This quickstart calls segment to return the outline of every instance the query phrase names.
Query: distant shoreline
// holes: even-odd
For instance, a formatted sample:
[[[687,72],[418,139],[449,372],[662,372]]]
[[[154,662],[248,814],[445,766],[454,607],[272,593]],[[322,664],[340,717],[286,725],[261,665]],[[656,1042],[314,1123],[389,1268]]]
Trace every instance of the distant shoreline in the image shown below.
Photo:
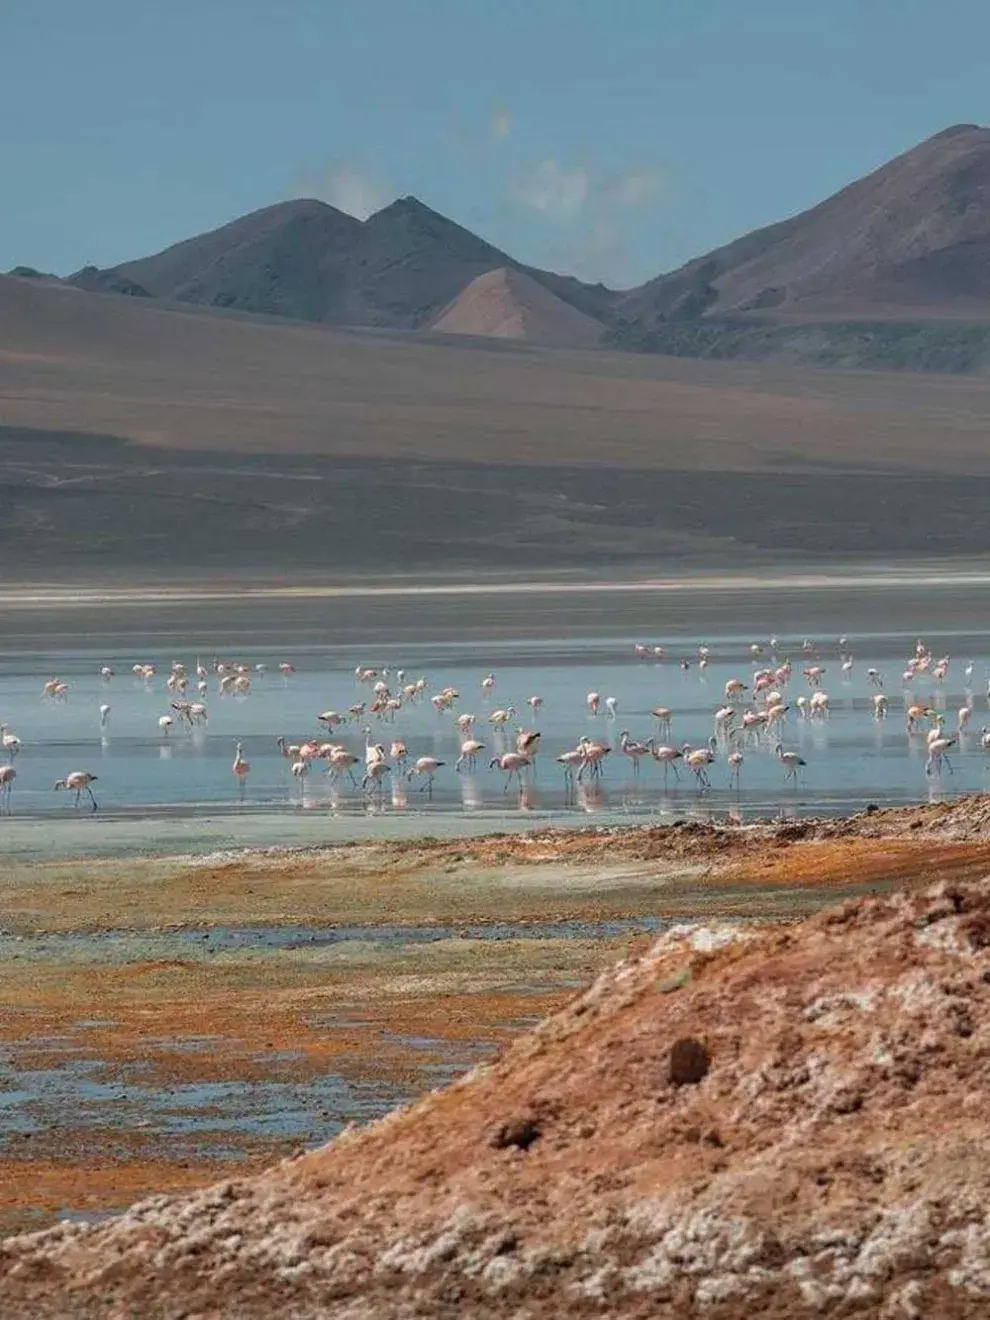
[[[990,586],[990,568],[953,568],[950,564],[931,561],[882,567],[859,565],[814,572],[760,572],[754,569],[732,573],[697,570],[651,578],[573,581],[539,577],[531,580],[397,582],[379,578],[324,583],[218,579],[214,583],[167,585],[135,579],[123,585],[64,584],[8,583],[0,589],[0,606],[14,609],[142,605],[159,603],[201,604],[210,602],[319,599],[555,595],[579,596],[596,594],[710,592],[772,590],[846,590],[850,588]]]

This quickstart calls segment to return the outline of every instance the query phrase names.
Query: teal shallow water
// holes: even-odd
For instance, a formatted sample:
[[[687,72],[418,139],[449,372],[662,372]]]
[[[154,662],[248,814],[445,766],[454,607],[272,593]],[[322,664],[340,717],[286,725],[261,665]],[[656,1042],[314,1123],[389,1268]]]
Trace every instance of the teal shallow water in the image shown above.
[[[968,630],[931,639],[935,654],[954,657],[944,684],[923,676],[905,686],[900,678],[914,641],[904,631],[849,638],[853,671],[842,671],[837,641],[817,642],[814,655],[802,655],[799,638],[781,640],[777,653],[794,661],[782,742],[807,760],[798,785],[787,783],[770,740],[745,742],[741,785],[731,788],[722,748],[704,794],[687,771],[665,783],[661,768],[646,760],[639,776],[618,748],[619,733],[662,739],[652,710],[661,705],[673,710],[672,728],[662,741],[705,745],[730,677],[752,684],[754,668],[772,663],[770,651],[755,657],[743,635],[668,639],[663,659],[637,657],[632,639],[530,640],[350,650],[308,646],[277,652],[243,647],[235,656],[250,666],[267,665],[244,697],[220,696],[210,660],[205,728],[188,728],[173,709],[164,682],[173,660],[181,659],[194,671],[197,655],[86,651],[0,652],[0,718],[22,739],[9,819],[0,819],[0,845],[8,858],[199,852],[263,846],[312,846],[368,838],[452,837],[537,827],[666,822],[677,819],[849,813],[872,803],[892,805],[980,790],[990,783],[979,731],[990,719],[986,699],[990,634]],[[364,762],[364,719],[350,720],[329,735],[316,716],[374,699],[369,685],[356,682],[355,664],[371,664],[394,689],[423,675],[430,684],[422,700],[404,704],[393,722],[372,720],[372,742],[406,742],[411,762],[424,754],[442,761],[431,791],[395,772],[380,795],[371,796],[345,777],[333,783],[317,760],[303,780],[294,779],[275,739],[339,741]],[[912,701],[931,705],[945,714],[947,730],[954,732],[960,708],[971,708],[969,724],[940,777],[925,775],[925,736],[907,737],[904,710]],[[514,746],[514,729],[524,726],[542,731],[541,753],[520,794],[486,765],[490,757]],[[569,789],[554,758],[584,735],[612,745],[602,780]],[[100,812],[75,811],[70,795],[53,793],[53,782],[75,768],[93,772]],[[801,666],[822,664],[831,717],[821,722],[800,718],[796,698],[811,693]],[[461,739],[454,719],[467,711],[477,716],[474,734],[486,744],[473,773],[455,772]],[[890,706],[887,720],[875,721],[869,668],[880,669]],[[616,719],[589,715],[586,697],[591,690],[616,699]],[[252,768],[245,784],[238,784],[231,770],[237,740]],[[429,698],[448,685],[459,693],[451,711],[438,714]],[[69,685],[65,701],[43,697],[43,682],[56,676]],[[158,673],[148,682],[130,673],[137,661],[157,663]],[[503,733],[488,722],[495,709],[515,709]],[[703,641],[712,651],[707,670],[700,670],[698,648]],[[495,690],[485,693],[480,682],[488,671],[496,674]],[[296,666],[288,678],[276,671],[282,657]],[[545,703],[535,717],[526,703],[535,694]],[[166,713],[174,720],[166,737],[157,723]],[[109,682],[98,676],[104,662],[116,670]],[[99,705],[112,707],[101,728]]]

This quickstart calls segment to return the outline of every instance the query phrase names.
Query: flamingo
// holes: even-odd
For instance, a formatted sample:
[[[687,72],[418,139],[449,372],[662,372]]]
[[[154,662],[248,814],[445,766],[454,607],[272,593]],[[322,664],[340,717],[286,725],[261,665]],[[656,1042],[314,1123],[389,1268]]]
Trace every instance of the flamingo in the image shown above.
[[[985,725],[981,730],[981,746],[984,751],[990,751],[990,730]]]
[[[72,771],[63,779],[57,780],[54,785],[55,791],[66,790],[75,791],[75,805],[77,809],[80,805],[82,793],[86,792],[90,798],[93,812],[98,811],[98,805],[92,791],[91,784],[97,781],[97,776],[87,771]]]
[[[543,707],[544,703],[543,697],[537,695],[533,695],[528,698],[528,703],[535,717]]]
[[[328,775],[333,783],[337,781],[341,773],[346,773],[354,786],[357,787],[357,782],[354,776],[353,767],[359,763],[360,758],[352,753],[348,752],[346,748],[336,746],[331,749],[327,759],[329,764]],[[385,759],[380,759],[371,764],[387,767],[388,763]],[[366,765],[366,771],[372,769],[371,765]]]
[[[727,762],[730,768],[730,777],[729,782],[730,788],[734,785],[737,789],[740,787],[741,773],[741,769],[744,761],[744,757],[741,751],[737,750],[728,755]]]
[[[867,676],[871,684],[877,687],[883,687],[883,681],[882,674],[875,668],[869,668],[867,671]]]
[[[407,778],[411,780],[414,774],[427,780],[420,791],[426,791],[432,799],[434,777],[437,770],[446,764],[435,757],[426,755],[417,759],[413,767],[407,774]]]
[[[888,711],[889,700],[885,695],[877,693],[874,697],[874,717],[877,721],[881,721],[885,719]]]
[[[684,744],[682,751],[682,756],[685,762],[695,775],[700,790],[712,787],[707,772],[707,768],[715,759],[717,746],[716,741],[713,737],[706,748],[691,749],[689,744]]]
[[[579,741],[578,747],[583,754],[583,763],[577,775],[578,780],[582,780],[585,770],[590,768],[593,778],[600,778],[602,773],[602,763],[612,749],[607,745],[591,741],[586,736]]]
[[[714,718],[715,733],[716,737],[726,737],[730,730],[733,722],[736,716],[736,711],[734,707],[730,706],[723,706],[716,710]]]
[[[391,773],[391,768],[386,761],[378,761],[367,766],[365,775],[362,780],[362,787],[369,793],[374,792],[383,793],[385,775]]]
[[[578,748],[566,751],[556,758],[557,762],[562,766],[564,777],[565,787],[572,787],[574,783],[575,768],[583,767],[585,760],[583,749]]]
[[[491,671],[482,681],[481,686],[483,690],[486,694],[491,694],[496,685],[496,675]]]
[[[516,733],[516,751],[528,757],[534,764],[542,734],[538,731],[520,729]]]
[[[673,711],[665,706],[659,706],[652,710],[651,714],[658,720],[659,732],[661,736],[670,736]]]
[[[456,723],[459,731],[462,735],[467,736],[470,732],[476,722],[476,716],[472,713],[463,713],[457,717]]]
[[[17,734],[9,730],[8,726],[4,724],[0,724],[0,750],[9,754],[12,760],[22,749],[23,745],[22,741]]]
[[[593,691],[588,693],[586,700],[589,712],[593,716],[598,716],[601,698],[599,692]]]
[[[830,714],[828,694],[820,690],[816,690],[813,694],[810,700],[809,705],[810,714],[812,718],[816,717],[822,720],[828,719]]]
[[[782,744],[778,742],[775,747],[775,753],[785,768],[786,777],[792,779],[797,787],[798,768],[806,766],[806,761],[795,752],[784,750]]]
[[[6,803],[7,815],[11,814],[11,803],[13,783],[16,777],[16,771],[12,764],[0,765],[0,806]]]
[[[747,685],[739,678],[732,678],[726,682],[724,691],[726,701],[730,701],[735,697],[741,696],[747,689]]]
[[[507,792],[513,776],[517,778],[520,794],[523,790],[522,770],[531,765],[531,758],[520,752],[507,752],[493,758],[488,765],[490,769],[498,769],[507,775],[503,792]]]
[[[956,744],[956,739],[949,737],[935,737],[928,740],[928,757],[925,768],[926,775],[941,774],[941,765],[944,761],[951,775],[953,773],[952,766],[946,753]]]
[[[652,753],[653,759],[664,767],[664,780],[666,788],[669,770],[673,769],[675,777],[679,779],[679,773],[676,762],[683,757],[680,749],[669,745],[662,745],[654,747]]]
[[[471,772],[476,768],[477,754],[485,749],[485,744],[475,739],[467,739],[462,741],[460,755],[455,763],[455,770],[460,772],[463,765]]]
[[[393,740],[390,747],[389,758],[399,766],[400,770],[403,768],[408,757],[408,748],[404,742],[400,740]]]
[[[620,751],[631,759],[633,775],[638,775],[640,771],[640,762],[641,758],[652,755],[654,743],[652,739],[642,742],[637,742],[631,739],[628,731],[623,730],[620,736]]]
[[[972,716],[972,710],[968,705],[964,705],[957,711],[957,732],[961,734],[964,732]]]
[[[236,744],[235,759],[232,765],[232,771],[243,788],[251,769],[250,763],[244,758],[243,754],[242,743],[238,741]]]
[[[111,706],[105,703],[100,705],[99,709],[100,721],[100,727],[104,729],[107,725],[111,711]]]
[[[617,701],[617,697],[610,696],[605,699],[606,714],[606,718],[612,720],[616,719]]]
[[[167,715],[163,715],[158,720],[158,727],[162,733],[163,737],[167,738],[173,725],[173,721],[171,717]]]
[[[103,682],[109,682],[114,676],[115,672],[113,668],[107,665],[103,665],[100,670],[100,677]]]
[[[504,709],[499,709],[493,712],[489,717],[489,723],[498,728],[504,727],[512,718],[516,713],[515,709],[512,705]]]
[[[291,767],[291,773],[296,780],[304,778],[308,772],[309,764],[306,760],[298,760],[293,763]]]
[[[908,707],[906,714],[906,727],[909,734],[917,731],[918,725],[921,719],[932,716],[934,713],[930,707],[922,705],[915,704]]]

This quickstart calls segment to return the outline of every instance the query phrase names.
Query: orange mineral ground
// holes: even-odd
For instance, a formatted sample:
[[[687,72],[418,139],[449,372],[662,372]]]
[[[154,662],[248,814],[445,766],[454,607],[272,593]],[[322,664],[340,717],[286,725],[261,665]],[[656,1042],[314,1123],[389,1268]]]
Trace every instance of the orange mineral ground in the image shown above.
[[[771,883],[807,881],[817,856],[838,898],[853,878],[846,869],[873,855],[873,883],[904,870],[905,884],[877,897],[852,899],[795,924],[764,926],[722,920],[669,930],[647,949],[614,967],[494,1060],[407,1109],[258,1174],[230,1179],[200,1191],[155,1196],[98,1225],[65,1224],[0,1246],[0,1292],[6,1317],[238,1316],[339,1317],[471,1316],[524,1320],[562,1316],[746,1318],[756,1316],[985,1317],[990,1309],[990,1145],[986,1116],[990,1071],[990,883],[986,861],[986,798],[954,807],[879,814],[833,825],[768,828],[745,839],[702,830],[698,841],[731,854],[717,877],[724,893],[736,866]]]

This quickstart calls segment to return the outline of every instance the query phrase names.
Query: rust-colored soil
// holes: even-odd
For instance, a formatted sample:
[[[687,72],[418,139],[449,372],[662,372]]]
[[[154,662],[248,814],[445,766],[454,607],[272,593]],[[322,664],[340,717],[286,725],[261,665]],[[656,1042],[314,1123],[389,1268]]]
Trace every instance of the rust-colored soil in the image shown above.
[[[259,1315],[375,1317],[469,1314],[474,1317],[764,1315],[985,1316],[990,1297],[986,1095],[990,1080],[990,852],[987,798],[952,805],[864,815],[851,821],[613,831],[332,850],[267,859],[298,879],[297,898],[335,867],[380,877],[404,875],[406,914],[422,913],[431,877],[485,874],[496,887],[475,893],[476,917],[502,902],[533,903],[545,867],[654,865],[655,885],[638,890],[640,910],[794,918],[841,894],[905,889],[763,933],[750,924],[627,942],[634,958],[570,1003],[560,975],[586,979],[622,942],[434,945],[430,958],[321,967],[141,963],[106,969],[3,969],[13,999],[5,1043],[32,1065],[38,1036],[72,1033],[113,1072],[141,1062],[162,1086],[222,1079],[253,1084],[279,1072],[305,1086],[326,1075],[415,1079],[409,1040],[423,1040],[430,1063],[458,1043],[506,1050],[497,1062],[392,1119],[252,1176],[278,1146],[244,1139],[237,1163],[166,1146],[158,1134],[63,1130],[38,1143],[12,1143],[4,1167],[3,1218],[112,1206],[146,1189],[181,1191],[197,1179],[228,1178],[214,1190],[148,1201],[118,1220],[7,1241],[0,1254],[5,1316]],[[201,869],[239,868],[252,891],[267,860],[259,855]],[[697,1082],[672,1080],[671,1046],[684,1039],[677,1068],[711,1067]],[[556,1011],[539,1030],[511,1044],[524,1015]],[[524,970],[545,992],[526,996],[509,984]],[[190,1052],[180,1042],[207,1035],[210,1049]],[[224,901],[240,900],[230,871]],[[557,893],[556,912],[576,896]]]

